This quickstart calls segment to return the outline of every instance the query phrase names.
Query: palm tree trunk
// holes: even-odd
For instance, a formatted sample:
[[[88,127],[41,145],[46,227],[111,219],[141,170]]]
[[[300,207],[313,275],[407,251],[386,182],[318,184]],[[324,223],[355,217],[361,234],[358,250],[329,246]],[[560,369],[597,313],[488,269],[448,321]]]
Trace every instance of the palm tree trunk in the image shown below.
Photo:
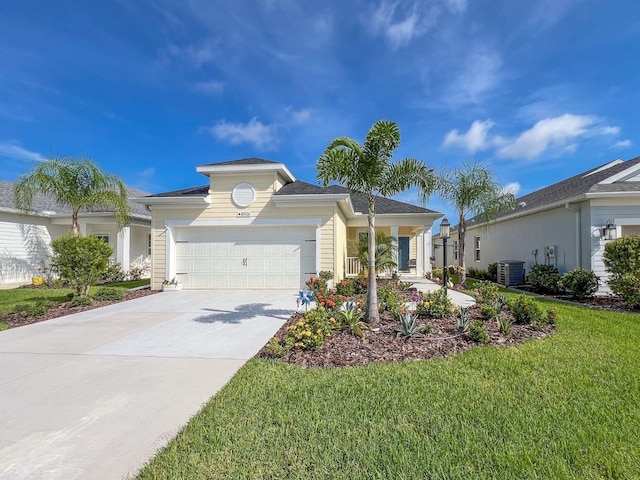
[[[72,213],[72,230],[73,236],[79,236],[80,233],[78,221],[78,211],[74,209]]]
[[[375,225],[375,199],[373,195],[369,195],[368,218],[368,264],[369,268],[368,275],[367,301],[366,320],[368,324],[373,325],[379,322],[379,317],[377,297],[377,282],[376,273],[375,252],[376,248]]]
[[[466,274],[465,251],[466,223],[465,220],[464,215],[460,215],[458,232],[459,238],[459,266],[462,267],[459,278],[461,285],[464,285],[466,281]]]

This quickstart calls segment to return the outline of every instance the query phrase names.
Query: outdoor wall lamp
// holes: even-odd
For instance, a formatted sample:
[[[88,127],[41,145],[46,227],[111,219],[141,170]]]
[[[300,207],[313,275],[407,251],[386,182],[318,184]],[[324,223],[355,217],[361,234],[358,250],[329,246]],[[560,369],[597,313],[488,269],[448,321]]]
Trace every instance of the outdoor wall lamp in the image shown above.
[[[603,239],[608,241],[609,240],[615,240],[617,237],[617,228],[613,221],[609,218],[606,222],[606,225],[601,227],[602,235]]]
[[[443,283],[445,295],[447,292],[448,277],[447,254],[447,241],[450,236],[450,223],[446,217],[441,221],[439,234],[443,241]]]

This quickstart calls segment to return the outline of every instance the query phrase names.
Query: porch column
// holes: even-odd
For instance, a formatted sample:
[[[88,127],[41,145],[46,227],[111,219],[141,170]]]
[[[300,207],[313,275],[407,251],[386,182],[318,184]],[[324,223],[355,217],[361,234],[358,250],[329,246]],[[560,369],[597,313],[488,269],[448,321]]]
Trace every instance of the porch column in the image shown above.
[[[399,270],[399,263],[398,240],[398,235],[399,227],[397,226],[392,226],[390,227],[391,233],[392,238],[393,236],[393,260],[396,264],[397,265],[396,270],[400,271]]]
[[[423,269],[423,275],[430,272],[432,268],[430,260],[432,249],[432,234],[431,225],[423,227],[423,256],[424,260]]]
[[[123,272],[129,272],[130,258],[130,227],[127,226],[122,228],[118,233],[117,237],[116,250],[116,261],[121,265]]]

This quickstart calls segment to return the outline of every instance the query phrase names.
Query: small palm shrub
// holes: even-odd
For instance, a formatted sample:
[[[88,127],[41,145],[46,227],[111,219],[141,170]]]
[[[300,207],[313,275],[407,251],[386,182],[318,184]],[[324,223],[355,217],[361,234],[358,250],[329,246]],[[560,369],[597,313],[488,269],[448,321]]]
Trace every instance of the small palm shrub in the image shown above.
[[[430,316],[436,318],[442,318],[451,313],[455,312],[456,308],[448,297],[443,288],[430,292],[422,293],[421,298],[416,305],[416,312],[422,316]]]
[[[87,295],[74,295],[71,300],[70,302],[70,306],[73,307],[83,307],[92,305],[93,301],[92,298]]]
[[[591,271],[585,270],[581,268],[577,268],[564,274],[561,278],[559,283],[559,287],[566,292],[571,294],[573,298],[582,299],[590,297],[597,292],[599,281],[597,276]]]
[[[476,302],[481,305],[492,305],[500,298],[499,291],[499,287],[495,284],[491,282],[485,281],[481,281],[476,285],[475,289],[476,293],[475,294]]]
[[[110,287],[104,287],[97,290],[97,291],[93,296],[94,299],[100,301],[118,301],[124,299],[125,293],[123,289]]]
[[[13,312],[29,317],[36,317],[41,316],[47,313],[55,304],[52,300],[39,300],[35,302],[17,305],[13,308]]]
[[[559,287],[560,275],[557,268],[551,265],[543,265],[534,265],[531,269],[529,276],[529,282],[535,292],[545,294],[552,294],[556,293],[560,290]]]
[[[409,338],[422,336],[421,330],[417,322],[418,315],[412,315],[408,312],[398,315],[399,324],[399,328],[395,329],[396,338],[402,337]]]
[[[511,299],[508,304],[508,307],[514,318],[515,323],[522,324],[530,324],[538,322],[542,319],[543,315],[542,311],[534,299],[530,296],[522,294]]]
[[[489,343],[489,336],[487,332],[484,323],[481,321],[477,320],[473,322],[469,327],[468,336],[471,340],[477,343]]]

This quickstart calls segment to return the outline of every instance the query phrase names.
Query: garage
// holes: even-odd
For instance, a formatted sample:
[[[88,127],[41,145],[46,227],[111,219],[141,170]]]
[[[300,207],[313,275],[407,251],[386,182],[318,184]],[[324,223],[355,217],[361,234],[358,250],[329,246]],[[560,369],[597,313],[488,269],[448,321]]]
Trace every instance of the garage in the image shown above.
[[[309,226],[301,227],[268,227],[258,226],[234,227],[198,227],[176,228],[174,232],[176,269],[176,276],[186,289],[226,288],[233,289],[299,289],[309,277],[316,274],[316,229]]]

